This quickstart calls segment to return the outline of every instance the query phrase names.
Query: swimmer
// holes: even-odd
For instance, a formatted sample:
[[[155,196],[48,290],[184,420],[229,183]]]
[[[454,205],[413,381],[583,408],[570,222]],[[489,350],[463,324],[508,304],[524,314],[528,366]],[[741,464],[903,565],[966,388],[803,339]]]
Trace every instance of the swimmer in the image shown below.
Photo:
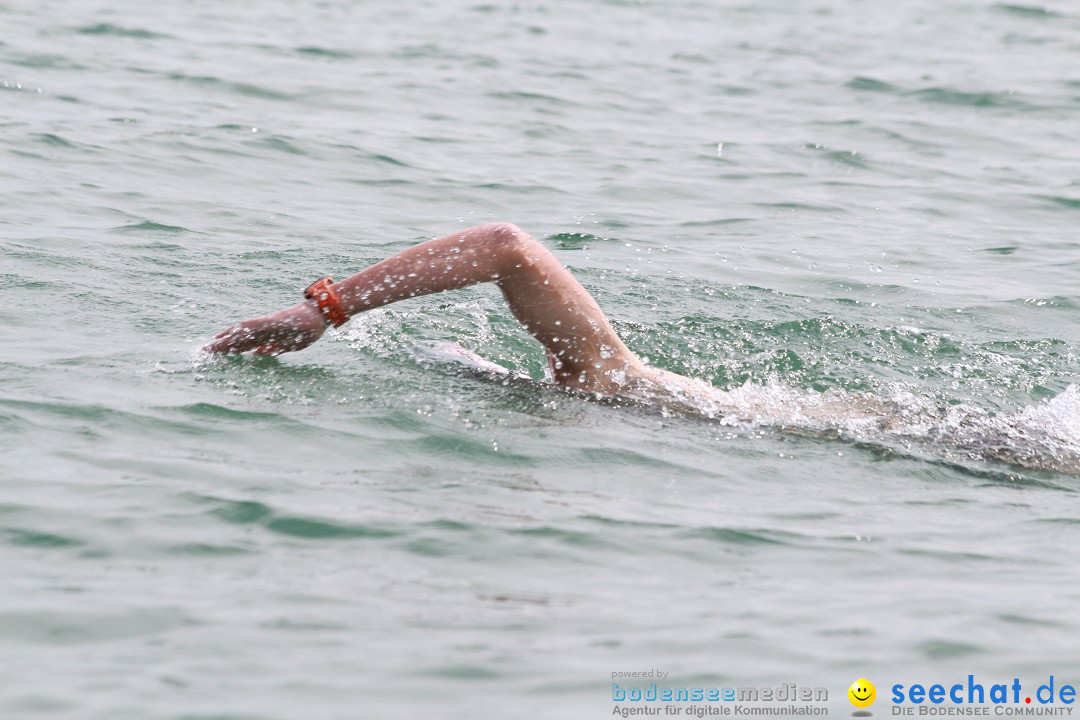
[[[1047,432],[1037,417],[1054,406],[994,418],[980,411],[955,414],[963,408],[943,407],[922,416],[916,402],[913,417],[908,409],[864,393],[833,390],[818,392],[779,386],[744,386],[723,390],[708,383],[649,366],[623,343],[593,298],[539,241],[510,223],[488,223],[415,245],[339,282],[324,278],[307,289],[305,301],[266,316],[246,320],[221,332],[203,349],[216,354],[256,353],[270,356],[300,350],[317,341],[331,325],[340,326],[356,314],[406,299],[493,281],[501,290],[517,320],[545,347],[554,381],[567,389],[704,417],[765,424],[799,435],[824,438],[844,437],[891,453],[898,442],[903,447],[928,443],[939,446],[935,454],[955,458],[995,460],[1022,467],[1080,474],[1080,450],[1069,440]],[[491,365],[458,347],[455,353],[482,367]],[[1075,393],[1063,393],[1058,402],[1071,403]]]
[[[251,351],[268,356],[300,350],[317,341],[330,325],[340,325],[356,314],[406,299],[493,281],[501,290],[517,320],[545,347],[554,381],[567,388],[606,397],[619,396],[712,416],[730,413],[753,421],[782,422],[835,418],[860,419],[880,418],[885,412],[884,405],[864,395],[805,392],[787,395],[779,401],[757,393],[726,392],[706,382],[647,365],[623,343],[593,298],[565,267],[537,240],[511,223],[489,223],[423,242],[334,284],[327,279],[313,284],[306,293],[308,300],[272,314],[247,320],[222,331],[204,349],[212,353],[235,354]]]

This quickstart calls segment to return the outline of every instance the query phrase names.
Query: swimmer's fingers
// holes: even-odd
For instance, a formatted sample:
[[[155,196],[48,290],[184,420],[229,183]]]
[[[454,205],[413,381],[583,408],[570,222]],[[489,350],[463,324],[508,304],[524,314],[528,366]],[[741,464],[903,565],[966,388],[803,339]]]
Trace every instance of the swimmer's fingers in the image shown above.
[[[314,341],[307,334],[263,325],[257,321],[247,321],[216,335],[217,340],[204,348],[209,352],[224,354],[239,354],[250,351],[263,355],[276,355],[301,349]]]
[[[297,306],[280,311],[271,315],[250,319],[229,328],[215,336],[215,340],[204,347],[207,352],[223,354],[238,354],[254,350],[261,354],[277,354],[303,349],[320,338],[325,330],[325,323],[318,309],[306,302]]]
[[[254,353],[261,355],[278,355],[288,352],[300,350],[316,340],[305,333],[292,331],[279,331],[271,334],[268,342],[254,348]]]
[[[259,335],[254,325],[255,321],[249,320],[229,328],[215,335],[215,341],[208,344],[203,348],[206,352],[222,354],[239,354],[253,349],[261,345],[265,342]]]

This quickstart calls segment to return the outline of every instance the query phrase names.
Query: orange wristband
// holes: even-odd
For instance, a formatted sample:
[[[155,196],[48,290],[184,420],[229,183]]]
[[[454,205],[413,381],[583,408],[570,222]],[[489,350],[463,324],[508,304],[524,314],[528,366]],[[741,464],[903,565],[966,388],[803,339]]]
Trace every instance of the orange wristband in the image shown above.
[[[323,316],[332,323],[335,327],[339,327],[348,321],[349,317],[341,301],[340,297],[332,287],[332,277],[326,276],[311,284],[304,292],[304,298],[314,300]]]

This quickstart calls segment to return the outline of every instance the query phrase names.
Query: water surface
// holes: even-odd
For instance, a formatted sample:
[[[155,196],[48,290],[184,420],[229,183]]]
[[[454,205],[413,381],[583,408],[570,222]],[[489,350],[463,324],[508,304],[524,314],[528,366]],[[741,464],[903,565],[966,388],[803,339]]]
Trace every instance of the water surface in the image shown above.
[[[1074,680],[1078,557],[1077,475],[1051,469],[1080,447],[1078,334],[1080,14],[1071,2],[704,2],[422,3],[241,1],[147,4],[78,0],[0,3],[0,465],[6,591],[0,596],[5,718],[584,718],[610,715],[610,672],[659,667],[686,685],[825,685],[835,714],[849,712],[842,692],[858,676],[878,683],[947,682],[966,677]],[[581,399],[542,384],[544,355],[487,287],[407,302],[357,318],[306,352],[274,359],[200,360],[195,349],[230,322],[293,303],[307,283],[328,272],[340,278],[416,241],[492,219],[513,221],[543,240],[584,282],[634,350],[665,369],[778,397],[832,389],[884,396],[907,412],[901,435],[827,437]],[[529,385],[480,379],[428,351],[448,340],[539,381]]]

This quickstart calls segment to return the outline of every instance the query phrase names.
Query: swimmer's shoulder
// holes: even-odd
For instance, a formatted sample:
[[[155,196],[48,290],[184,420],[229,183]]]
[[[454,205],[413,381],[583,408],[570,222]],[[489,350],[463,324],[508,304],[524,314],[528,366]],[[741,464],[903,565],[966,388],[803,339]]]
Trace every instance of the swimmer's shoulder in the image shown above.
[[[703,380],[685,376],[666,370],[650,367],[644,367],[637,372],[635,380],[628,389],[630,395],[669,407],[680,407],[700,414],[711,415],[720,412],[727,403],[727,392]]]

